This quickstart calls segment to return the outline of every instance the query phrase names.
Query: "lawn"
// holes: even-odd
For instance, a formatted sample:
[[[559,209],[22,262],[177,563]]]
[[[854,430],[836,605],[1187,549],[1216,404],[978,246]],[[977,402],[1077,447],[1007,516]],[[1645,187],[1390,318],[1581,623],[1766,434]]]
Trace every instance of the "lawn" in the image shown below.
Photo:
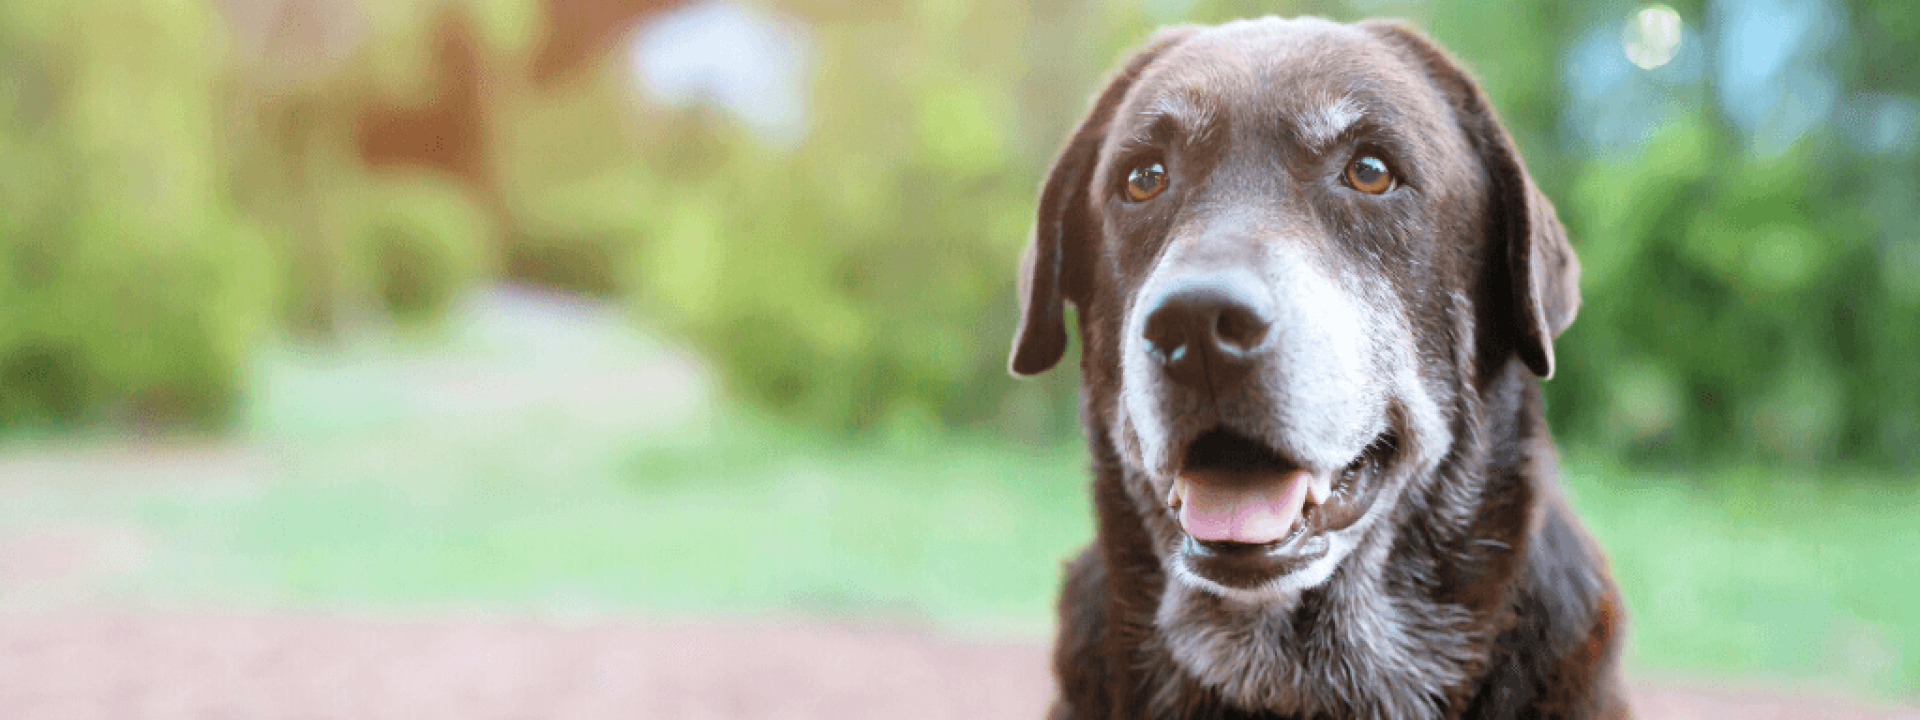
[[[1083,451],[1075,440],[1037,449],[989,439],[929,434],[852,445],[769,421],[713,398],[697,375],[657,375],[687,386],[663,395],[659,384],[608,390],[607,378],[655,372],[619,358],[660,353],[658,345],[578,345],[563,354],[545,337],[502,337],[497,329],[425,347],[384,343],[329,356],[290,354],[265,361],[242,441],[162,449],[158,460],[113,464],[92,445],[0,448],[0,519],[0,543],[76,528],[114,528],[137,559],[79,579],[0,583],[0,605],[48,606],[79,602],[169,606],[280,606],[513,609],[562,615],[611,613],[716,614],[787,612],[925,624],[957,631],[1041,637],[1046,633],[1061,561],[1092,536]],[[1577,456],[1569,464],[1572,499],[1608,552],[1626,593],[1632,624],[1628,661],[1638,672],[1753,676],[1889,697],[1920,693],[1920,492],[1912,482],[1872,476],[1809,476],[1754,466],[1672,474],[1633,473]],[[504,386],[530,374],[546,378],[541,392],[516,395]],[[145,467],[137,481],[107,478]]]

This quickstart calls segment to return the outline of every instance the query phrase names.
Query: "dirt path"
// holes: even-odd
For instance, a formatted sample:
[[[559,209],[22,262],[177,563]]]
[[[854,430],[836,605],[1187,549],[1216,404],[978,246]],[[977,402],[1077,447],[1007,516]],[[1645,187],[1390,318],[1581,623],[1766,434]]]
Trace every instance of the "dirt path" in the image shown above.
[[[462,718],[656,718],[681,720],[853,718],[1038,718],[1050,697],[1045,647],[1035,642],[999,642],[943,637],[911,629],[827,624],[813,619],[660,624],[599,619],[578,623],[487,615],[393,619],[279,612],[244,616],[90,613],[0,615],[0,716],[25,720],[237,718]],[[1920,712],[1744,688],[1655,684],[1638,686],[1635,697],[1643,718],[1698,719],[1920,718]]]

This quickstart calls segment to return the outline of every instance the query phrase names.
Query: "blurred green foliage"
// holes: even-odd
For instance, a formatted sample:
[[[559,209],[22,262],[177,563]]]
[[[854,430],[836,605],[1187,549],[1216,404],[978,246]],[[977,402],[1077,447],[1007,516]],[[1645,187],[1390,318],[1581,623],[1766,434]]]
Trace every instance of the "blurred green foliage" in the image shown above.
[[[1036,432],[1062,427],[1066,382],[1049,383],[1052,393],[1014,386],[1004,371],[1005,343],[1013,316],[1012,263],[1025,239],[1037,178],[1063,124],[1099,66],[1074,57],[1072,83],[1032,69],[1050,40],[1046,29],[1074,18],[1036,18],[1036,22],[1006,22],[1041,12],[1039,5],[998,0],[963,6],[937,2],[903,3],[891,16],[826,19],[812,26],[819,49],[810,135],[790,153],[768,148],[738,128],[691,121],[678,127],[702,138],[663,136],[661,147],[701,147],[683,168],[669,162],[668,185],[682,185],[665,227],[640,257],[636,284],[645,312],[668,320],[707,349],[736,387],[805,421],[850,429],[1003,419]],[[1008,403],[1026,391],[1024,409]]]
[[[1643,142],[1616,152],[1566,158],[1536,142],[1527,147],[1535,169],[1544,174],[1585,264],[1583,313],[1561,342],[1568,369],[1547,386],[1557,434],[1643,461],[1682,465],[1689,457],[1739,455],[1804,466],[1852,458],[1912,469],[1920,462],[1920,375],[1913,372],[1920,347],[1920,213],[1915,213],[1920,163],[1910,134],[1892,148],[1862,148],[1871,123],[1857,103],[1871,97],[1920,97],[1920,72],[1884,64],[1920,46],[1920,8],[1907,3],[1868,1],[1825,5],[1840,40],[1806,51],[1844,90],[1831,118],[1787,147],[1769,149],[1764,134],[1744,134],[1713,94],[1727,78],[1727,49],[1706,53],[1702,81],[1668,89],[1669,115]],[[1725,19],[1731,3],[1680,8],[1690,18]],[[1735,41],[1723,23],[1705,28],[1723,45]],[[1520,121],[1543,130],[1552,119],[1521,115]],[[1479,65],[1508,62],[1505,53],[1487,56]],[[1909,117],[1904,133],[1920,133]],[[1791,26],[1791,17],[1764,20]]]
[[[490,218],[460,188],[432,177],[402,180],[386,179],[369,188],[365,230],[355,233],[364,245],[357,249],[361,257],[353,265],[367,268],[371,275],[367,280],[382,309],[400,320],[418,323],[442,317],[460,290],[485,277],[493,232]]]
[[[180,12],[174,3],[133,2],[56,8],[40,2],[0,6],[0,426],[166,418],[200,425],[224,421],[239,389],[237,370],[257,335],[274,279],[262,271],[269,253],[256,232],[236,214],[223,185],[213,94],[217,42],[203,16]]]
[[[853,432],[985,425],[1027,438],[1059,437],[1075,420],[1071,371],[1017,384],[1002,369],[1014,314],[1013,273],[1044,167],[1107,67],[1157,25],[1267,14],[1401,15],[1427,28],[1477,72],[1570,229],[1585,267],[1583,313],[1561,342],[1562,372],[1546,386],[1555,430],[1568,443],[1650,464],[1735,455],[1801,464],[1853,460],[1910,468],[1920,461],[1920,222],[1920,166],[1911,137],[1873,144],[1873,97],[1910,109],[1919,93],[1920,7],[1893,0],[1676,2],[1688,30],[1677,70],[1627,71],[1640,93],[1580,99],[1581,52],[1595,42],[1620,66],[1619,30],[1638,5],[1607,1],[1573,6],[1529,0],[1272,4],[1223,0],[1157,0],[1137,7],[1021,1],[850,3],[786,0],[761,7],[804,28],[811,51],[806,132],[792,145],[762,136],[714,105],[677,109],[642,103],[624,50],[570,83],[539,89],[514,77],[530,55],[538,15],[531,0],[490,0],[470,6],[487,85],[489,187],[363,167],[352,150],[353,113],[375,99],[418,99],[433,73],[434,0],[363,5],[364,43],[291,81],[223,36],[221,16],[202,3],[133,3],[111,12],[80,2],[0,6],[0,282],[0,424],[144,417],[218,420],[240,387],[239,360],[273,328],[324,335],[342,323],[431,320],[462,287],[500,275],[628,298],[638,315],[692,343],[718,366],[731,391],[801,423]],[[1824,19],[1838,41],[1803,46],[1797,61],[1831,78],[1829,118],[1775,148],[1725,106],[1730,24],[1742,6]],[[1642,103],[1645,132],[1604,143],[1587,137],[1601,115]]]

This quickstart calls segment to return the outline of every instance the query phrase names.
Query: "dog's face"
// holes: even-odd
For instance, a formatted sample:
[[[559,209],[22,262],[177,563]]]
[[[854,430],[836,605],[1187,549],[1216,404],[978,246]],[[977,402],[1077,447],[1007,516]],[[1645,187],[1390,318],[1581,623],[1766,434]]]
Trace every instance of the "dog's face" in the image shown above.
[[[1400,27],[1270,19],[1164,32],[1115,77],[1061,154],[1042,196],[1039,221],[1026,263],[1023,323],[1011,363],[1016,374],[1038,372],[1057,362],[1066,343],[1060,305],[1068,300],[1080,307],[1088,410],[1124,464],[1127,487],[1169,575],[1192,590],[1239,601],[1274,603],[1326,582],[1350,556],[1392,542],[1380,519],[1411,507],[1431,488],[1420,485],[1470,426],[1476,382],[1516,360],[1543,377],[1553,370],[1551,341],[1572,319],[1577,268],[1559,225],[1471,81],[1427,42]]]

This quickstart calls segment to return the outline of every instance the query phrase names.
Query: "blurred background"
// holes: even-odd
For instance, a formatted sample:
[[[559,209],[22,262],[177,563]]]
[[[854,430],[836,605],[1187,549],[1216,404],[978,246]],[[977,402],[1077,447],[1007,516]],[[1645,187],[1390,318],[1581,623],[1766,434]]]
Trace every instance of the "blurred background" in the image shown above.
[[[1563,366],[1545,389],[1576,505],[1609,553],[1632,613],[1627,664],[1653,717],[1757,716],[1754,702],[1860,717],[1920,699],[1920,4],[1900,0],[1718,0],[1661,5],[1448,0],[1246,1],[838,0],[19,0],[0,4],[0,707],[9,717],[390,716],[546,716],[560,698],[573,716],[640,706],[647,717],[806,717],[820,707],[945,717],[874,698],[920,682],[922,698],[953,697],[954,718],[1038,714],[1060,561],[1092,536],[1085,453],[1075,420],[1075,366],[1017,383],[1003,369],[1014,318],[1014,269],[1046,163],[1107,68],[1158,25],[1265,15],[1404,16],[1427,29],[1474,69],[1572,233],[1586,305],[1558,347]]]

